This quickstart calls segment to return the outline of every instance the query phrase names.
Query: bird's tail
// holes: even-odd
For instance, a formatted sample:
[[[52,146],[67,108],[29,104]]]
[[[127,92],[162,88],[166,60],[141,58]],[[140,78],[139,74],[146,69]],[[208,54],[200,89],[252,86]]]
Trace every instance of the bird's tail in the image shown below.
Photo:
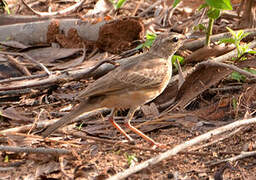
[[[84,113],[93,111],[103,107],[100,107],[100,101],[103,99],[99,97],[94,97],[96,98],[90,98],[82,102],[72,111],[68,114],[63,117],[59,120],[45,129],[41,134],[44,137],[46,137],[53,133],[55,130],[61,127],[70,122],[75,118],[79,116]]]

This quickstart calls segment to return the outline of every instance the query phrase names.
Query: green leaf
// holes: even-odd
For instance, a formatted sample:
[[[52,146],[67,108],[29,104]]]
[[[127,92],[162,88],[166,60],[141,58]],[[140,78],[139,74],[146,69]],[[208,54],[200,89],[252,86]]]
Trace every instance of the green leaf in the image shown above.
[[[238,72],[233,72],[231,73],[231,77],[233,80],[237,80],[238,82],[245,81],[246,77],[243,75],[242,75]]]
[[[234,98],[232,98],[232,105],[235,110],[237,107],[237,100]]]
[[[247,53],[252,54],[256,54],[256,51],[254,50],[250,50],[250,48],[247,52]]]
[[[215,8],[221,10],[232,10],[232,8],[230,0],[206,0],[206,2],[210,7]]]
[[[136,50],[143,48],[144,47],[144,43],[139,45],[134,49],[138,49]]]
[[[220,17],[220,12],[222,12],[218,9],[212,8],[208,10],[207,15],[209,18],[216,19]]]
[[[219,44],[224,43],[229,43],[234,44],[235,43],[235,39],[231,38],[224,38],[218,41]]]
[[[250,34],[251,33],[246,33],[243,31],[244,32],[240,35],[239,40],[240,41],[244,38]]]
[[[3,1],[0,1],[0,10],[3,9],[4,9],[4,11],[8,12],[6,13],[10,15],[11,13],[10,8],[9,10],[8,4],[5,0],[1,0]]]
[[[122,7],[126,1],[127,0],[118,0],[118,1],[115,6],[115,9],[118,9]]]
[[[173,55],[171,60],[173,65],[174,65],[177,70],[178,68],[178,64],[177,66],[176,60],[178,60],[181,65],[184,64],[184,57],[176,55]]]
[[[146,33],[146,39],[149,40],[155,40],[156,36],[156,34],[152,33]]]
[[[237,37],[236,32],[231,29],[232,28],[227,27],[225,28],[229,30],[228,31],[232,34],[233,37]]]
[[[142,44],[138,45],[135,49],[140,49],[144,47],[150,48],[152,45],[156,37],[156,34],[151,33],[147,33],[146,36],[146,41]]]
[[[256,74],[256,69],[250,68],[249,68],[245,70],[253,74]]]
[[[248,52],[249,48],[249,45],[247,44],[243,44],[245,45],[240,45],[237,47],[238,53],[238,57],[241,57],[244,53]]]
[[[5,155],[4,160],[5,163],[8,163],[9,161],[9,156],[7,155]]]
[[[201,5],[200,6],[198,9],[199,11],[209,6],[208,5],[208,4],[205,3]]]
[[[195,31],[199,31],[197,30],[201,31],[206,32],[206,28],[203,24],[199,24],[196,26],[194,26],[193,30]]]
[[[148,40],[146,40],[146,42],[144,44],[145,47],[150,48],[152,45],[154,41],[155,40],[150,39]]]
[[[207,27],[206,29],[205,25],[201,24],[198,24],[199,30],[206,31]]]
[[[240,30],[236,32],[236,35],[238,39],[240,39],[244,32],[243,30]]]
[[[136,155],[132,154],[133,155],[128,155],[126,152],[125,155],[127,159],[129,166],[131,166],[135,163],[138,162],[138,158],[137,160]]]
[[[179,64],[184,64],[184,57],[177,55],[173,55],[172,58],[172,62],[173,64],[176,63],[176,59],[177,60],[181,63]]]
[[[76,128],[79,130],[81,130],[84,123],[80,123],[80,125]]]
[[[174,8],[179,4],[181,0],[174,0],[173,7]]]

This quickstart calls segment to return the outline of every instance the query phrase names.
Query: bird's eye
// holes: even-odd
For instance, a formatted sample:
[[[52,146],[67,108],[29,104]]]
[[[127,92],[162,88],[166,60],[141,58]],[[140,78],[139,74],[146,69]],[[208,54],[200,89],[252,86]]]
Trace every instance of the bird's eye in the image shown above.
[[[171,40],[174,42],[178,42],[179,39],[176,37],[175,37]]]

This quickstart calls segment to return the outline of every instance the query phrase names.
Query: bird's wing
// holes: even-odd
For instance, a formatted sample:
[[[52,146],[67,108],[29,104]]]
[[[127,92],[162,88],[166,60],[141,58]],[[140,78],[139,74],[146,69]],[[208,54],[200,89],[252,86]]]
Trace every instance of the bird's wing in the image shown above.
[[[100,78],[88,86],[78,97],[81,98],[92,96],[96,96],[105,95],[122,92],[136,90],[140,89],[155,88],[160,86],[169,71],[168,70],[168,64],[167,60],[163,59],[152,59],[138,62],[134,62],[128,63],[118,67],[104,76]]]

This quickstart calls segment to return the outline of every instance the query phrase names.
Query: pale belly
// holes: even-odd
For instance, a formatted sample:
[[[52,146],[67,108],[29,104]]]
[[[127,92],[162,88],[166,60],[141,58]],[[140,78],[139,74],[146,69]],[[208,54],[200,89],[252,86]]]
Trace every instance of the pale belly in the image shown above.
[[[133,107],[137,107],[149,102],[154,99],[161,94],[166,87],[169,81],[169,79],[165,79],[162,84],[161,88],[150,89],[146,89],[134,91],[128,91],[130,92],[120,94],[107,96],[102,102],[102,106],[107,107],[105,108],[110,108],[125,109]]]

